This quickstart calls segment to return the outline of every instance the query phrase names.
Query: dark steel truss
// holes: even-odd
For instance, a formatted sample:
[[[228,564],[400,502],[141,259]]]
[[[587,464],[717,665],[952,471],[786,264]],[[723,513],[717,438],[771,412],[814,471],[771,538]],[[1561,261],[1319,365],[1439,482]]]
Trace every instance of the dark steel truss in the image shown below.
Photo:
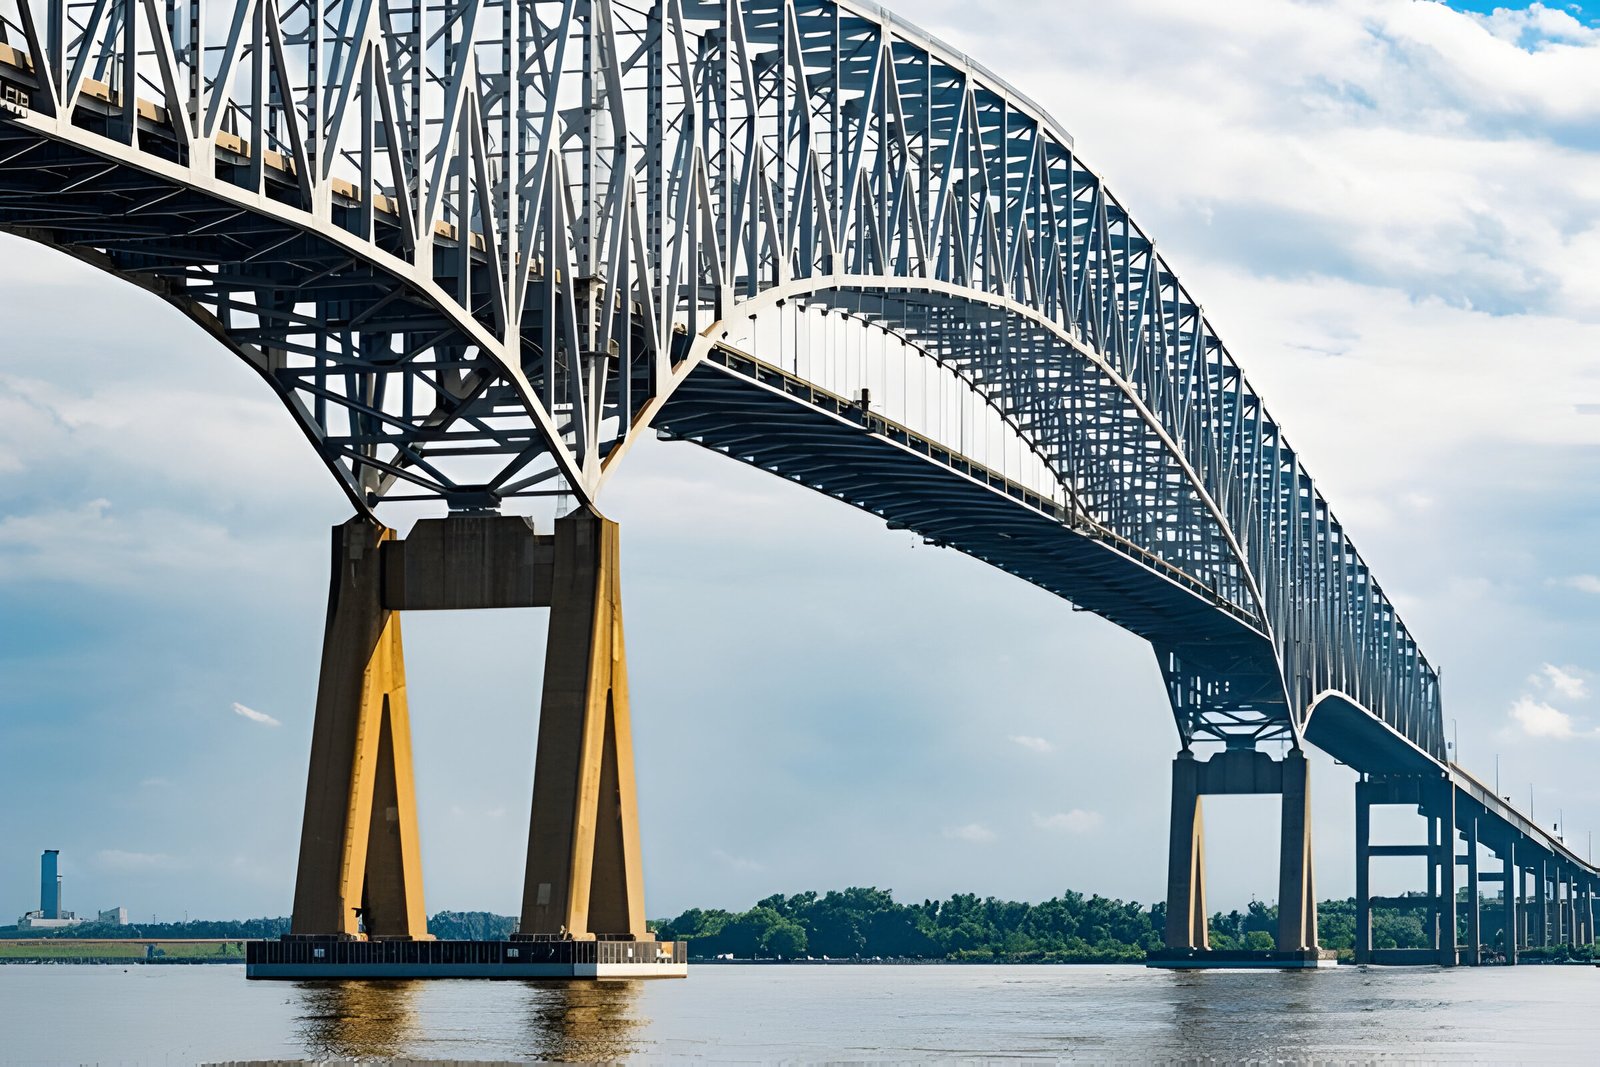
[[[592,502],[636,434],[657,427],[759,463],[995,562],[1146,634],[1156,646],[1183,736],[1243,743],[1298,735],[1320,693],[1341,691],[1437,759],[1443,756],[1438,681],[1291,447],[1174,272],[1054,121],[999,77],[885,12],[836,0],[0,0],[0,224],[158,292],[251,364],[278,393],[359,508],[399,499],[442,499],[453,509],[492,509],[515,496],[568,492]],[[1047,473],[1001,498],[1062,542],[1090,542],[1133,567],[1098,585],[1029,524],[1033,556],[1012,558],[975,524],[943,538],[949,516],[884,481],[920,478],[835,434],[840,394],[822,382],[773,388],[784,351],[741,351],[742,339],[796,312],[837,315],[896,339],[968,391],[1020,462]],[[919,463],[967,464],[940,415],[896,431],[925,442]],[[1177,626],[1173,588],[1226,624]],[[777,433],[784,404],[808,430]],[[855,431],[878,437],[863,399]]]

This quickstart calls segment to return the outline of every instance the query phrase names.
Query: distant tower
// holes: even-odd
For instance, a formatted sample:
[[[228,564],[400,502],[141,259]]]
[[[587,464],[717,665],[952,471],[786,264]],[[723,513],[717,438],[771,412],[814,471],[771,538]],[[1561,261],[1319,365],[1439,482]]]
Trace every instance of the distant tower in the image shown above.
[[[41,917],[45,919],[61,919],[61,883],[58,871],[58,860],[59,850],[44,850],[41,860]]]

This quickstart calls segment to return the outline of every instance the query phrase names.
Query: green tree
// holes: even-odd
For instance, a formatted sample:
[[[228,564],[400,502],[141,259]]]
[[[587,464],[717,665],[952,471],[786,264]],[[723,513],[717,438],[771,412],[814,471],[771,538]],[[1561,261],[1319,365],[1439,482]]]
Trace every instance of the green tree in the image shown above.
[[[806,956],[807,944],[806,932],[800,924],[788,919],[780,919],[780,921],[768,929],[762,945],[763,955],[781,959],[794,959]]]

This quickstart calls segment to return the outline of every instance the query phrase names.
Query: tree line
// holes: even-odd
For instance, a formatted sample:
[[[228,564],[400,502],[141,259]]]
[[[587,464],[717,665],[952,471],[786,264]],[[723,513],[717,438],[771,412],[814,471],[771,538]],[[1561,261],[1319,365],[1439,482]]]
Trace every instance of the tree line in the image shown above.
[[[857,887],[839,891],[770,896],[741,913],[713,909],[691,909],[656,926],[661,939],[688,941],[690,959],[729,957],[740,959],[863,958],[1011,962],[1143,962],[1147,952],[1163,944],[1166,908],[1161,901],[1151,906],[1072,891],[1034,904],[966,894],[915,903],[898,903],[887,890]],[[1212,948],[1261,950],[1275,947],[1277,907],[1253,901],[1244,911],[1217,912],[1210,919]],[[1375,909],[1374,944],[1378,947],[1423,947],[1428,943],[1421,918],[1410,909]],[[1322,947],[1350,951],[1354,943],[1354,900],[1328,900],[1318,906]]]
[[[893,959],[1012,962],[1140,962],[1164,940],[1165,903],[1146,905],[1072,891],[1036,904],[963,894],[917,903],[898,903],[889,891],[869,886],[840,890],[768,896],[744,912],[694,908],[652,925],[662,940],[686,940],[691,959]],[[0,937],[215,939],[242,940],[275,938],[289,931],[288,917],[116,925],[90,923],[59,930],[0,929]],[[1271,949],[1275,944],[1277,906],[1253,901],[1246,909],[1215,913],[1209,921],[1213,948]],[[516,930],[515,918],[487,912],[445,911],[429,918],[430,933],[443,940],[505,940]],[[1425,907],[1374,909],[1373,942],[1379,948],[1426,947]],[[1347,898],[1319,903],[1319,938],[1324,948],[1351,951],[1354,941],[1355,901]]]

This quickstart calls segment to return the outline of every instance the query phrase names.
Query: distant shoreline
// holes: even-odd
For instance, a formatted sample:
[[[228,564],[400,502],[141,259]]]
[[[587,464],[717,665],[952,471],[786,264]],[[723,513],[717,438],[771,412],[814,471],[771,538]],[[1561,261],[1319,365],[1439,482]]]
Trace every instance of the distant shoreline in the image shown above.
[[[77,939],[60,938],[0,939],[0,964],[77,965],[182,964],[243,964],[245,956],[244,946],[249,939],[241,938],[213,939],[174,939],[142,937]]]

